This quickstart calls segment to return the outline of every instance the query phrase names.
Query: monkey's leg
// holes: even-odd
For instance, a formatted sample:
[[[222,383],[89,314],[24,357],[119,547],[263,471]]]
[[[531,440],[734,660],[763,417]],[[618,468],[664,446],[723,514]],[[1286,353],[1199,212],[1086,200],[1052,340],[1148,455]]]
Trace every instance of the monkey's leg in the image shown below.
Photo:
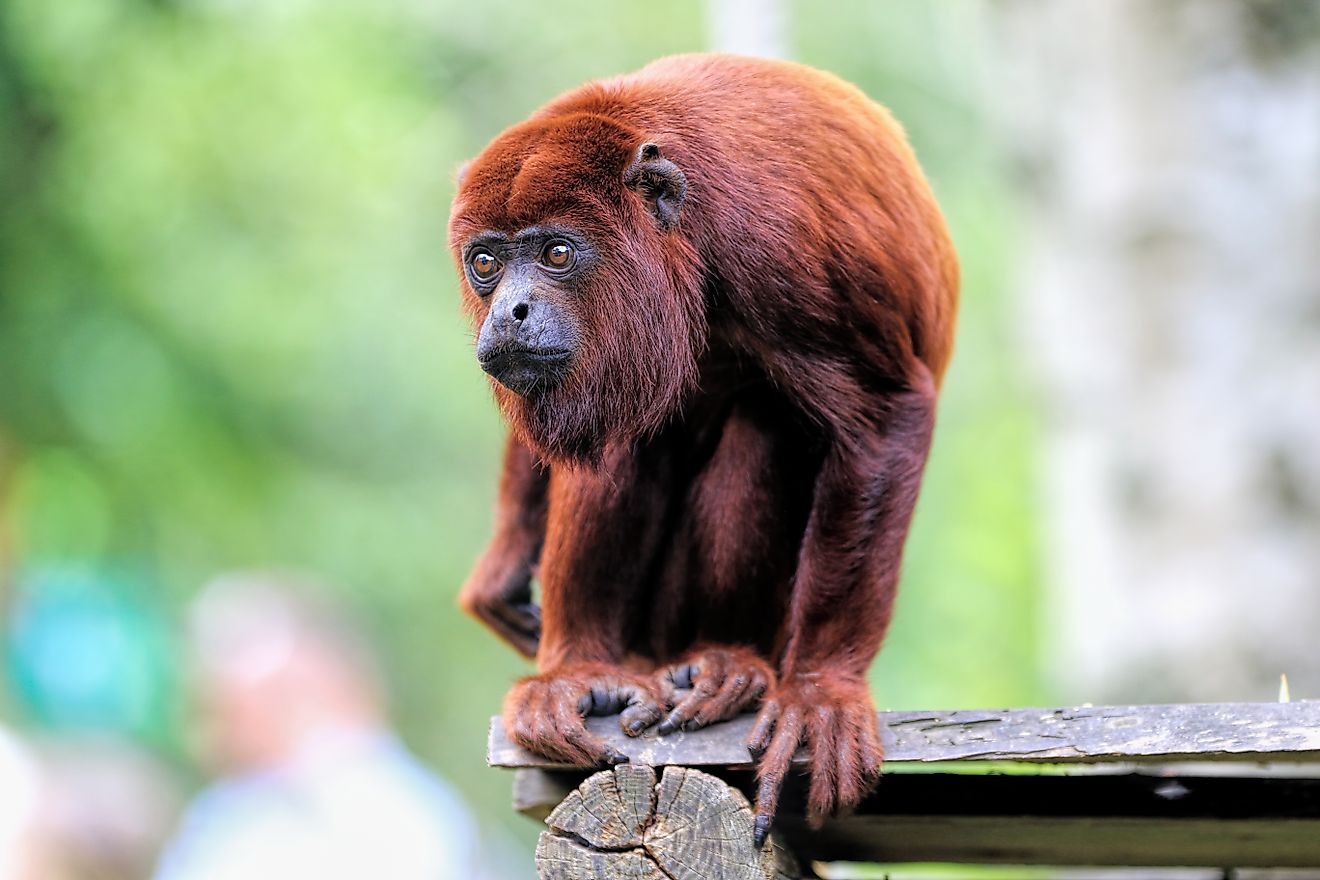
[[[537,461],[532,452],[511,435],[507,443],[496,509],[495,533],[460,592],[459,601],[463,609],[483,622],[524,656],[535,657],[541,633],[541,609],[532,602],[531,588],[532,572],[540,553],[546,527],[549,469]]]
[[[530,750],[575,764],[613,763],[624,759],[584,729],[586,714],[620,714],[621,727],[634,736],[658,720],[668,702],[648,669],[638,673],[623,666],[647,614],[642,598],[655,559],[671,527],[669,512],[674,491],[669,456],[658,441],[638,453],[628,450],[611,452],[598,468],[553,469],[551,477],[549,515],[541,564],[543,626],[538,658],[539,674],[517,682],[504,700],[504,723],[512,738]]]
[[[686,592],[693,646],[681,651],[677,660],[659,672],[664,686],[686,690],[657,729],[662,735],[677,730],[694,730],[753,709],[776,680],[771,658],[777,656],[776,642],[788,609],[788,592],[809,510],[819,457],[814,439],[800,424],[788,401],[768,386],[746,388],[724,420],[715,450],[696,478],[684,506],[663,594],[675,600]]]
[[[768,694],[747,745],[758,760],[757,842],[767,835],[782,784],[794,753],[804,741],[810,752],[809,819],[818,822],[825,816],[856,805],[878,778],[883,756],[874,709],[865,676],[891,618],[902,549],[917,496],[934,420],[935,383],[923,368],[906,387],[888,397],[869,434],[857,420],[844,440],[837,436],[819,474],[794,584],[779,682]]]

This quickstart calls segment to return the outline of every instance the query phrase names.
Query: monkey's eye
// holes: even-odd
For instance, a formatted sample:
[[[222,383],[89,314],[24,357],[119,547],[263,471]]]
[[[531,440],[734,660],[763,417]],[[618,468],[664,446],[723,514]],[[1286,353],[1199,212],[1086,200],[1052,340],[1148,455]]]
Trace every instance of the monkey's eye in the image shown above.
[[[474,276],[480,281],[486,282],[492,280],[498,273],[501,267],[499,262],[493,255],[486,251],[478,251],[469,257],[469,265]]]
[[[562,271],[571,267],[575,260],[574,249],[568,243],[561,241],[549,243],[544,251],[542,257],[544,264],[553,269]]]

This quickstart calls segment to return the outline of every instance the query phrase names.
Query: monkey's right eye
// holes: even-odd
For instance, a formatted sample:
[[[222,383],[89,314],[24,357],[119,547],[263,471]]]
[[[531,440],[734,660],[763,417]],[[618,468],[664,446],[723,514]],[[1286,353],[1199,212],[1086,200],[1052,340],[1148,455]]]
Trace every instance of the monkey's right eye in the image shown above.
[[[469,257],[469,264],[474,277],[481,282],[487,282],[491,280],[499,273],[501,266],[497,258],[486,251],[478,251]]]

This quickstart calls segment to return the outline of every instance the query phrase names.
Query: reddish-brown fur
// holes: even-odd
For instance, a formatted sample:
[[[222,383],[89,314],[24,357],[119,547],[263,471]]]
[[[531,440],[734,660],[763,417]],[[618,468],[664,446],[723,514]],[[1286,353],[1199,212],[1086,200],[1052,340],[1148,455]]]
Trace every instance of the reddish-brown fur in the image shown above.
[[[811,754],[810,808],[816,817],[857,803],[879,771],[881,752],[865,674],[890,621],[902,550],[930,441],[937,388],[950,355],[958,281],[955,255],[938,208],[897,123],[857,89],[827,74],[787,63],[721,56],[680,56],[567,93],[498,137],[468,168],[455,201],[449,234],[456,256],[470,235],[556,221],[584,231],[600,253],[588,280],[565,295],[582,341],[580,359],[559,389],[525,399],[496,384],[496,398],[513,428],[494,539],[462,593],[464,604],[525,654],[535,650],[540,674],[517,683],[506,701],[505,724],[520,743],[580,764],[615,759],[582,725],[582,713],[621,710],[624,727],[634,734],[669,713],[661,730],[719,721],[762,702],[750,748],[760,756],[759,830],[764,833],[793,750],[805,742]],[[671,229],[623,178],[645,142],[654,142],[687,178],[687,197]],[[543,593],[539,638],[528,583],[536,566]],[[487,304],[465,283],[465,306],[479,323]]]

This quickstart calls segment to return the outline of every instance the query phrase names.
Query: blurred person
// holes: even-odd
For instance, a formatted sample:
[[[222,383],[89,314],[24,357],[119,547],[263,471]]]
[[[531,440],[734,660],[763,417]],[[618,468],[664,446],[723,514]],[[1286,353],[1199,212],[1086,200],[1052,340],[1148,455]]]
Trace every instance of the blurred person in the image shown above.
[[[114,739],[78,737],[32,743],[0,728],[0,880],[136,880],[147,875],[178,808],[177,790],[169,775],[157,760],[128,743]]]
[[[198,686],[207,722],[204,750],[221,778],[197,796],[158,865],[156,880],[239,880],[243,878],[388,878],[438,880],[475,877],[476,829],[470,814],[456,794],[409,753],[389,727],[376,660],[362,635],[340,614],[291,580],[263,573],[222,576],[206,587],[192,609],[190,633],[199,673]]]
[[[0,726],[0,831],[0,880],[22,880],[36,876],[34,869],[34,836],[39,798],[40,778],[37,762],[27,747],[10,731]]]

